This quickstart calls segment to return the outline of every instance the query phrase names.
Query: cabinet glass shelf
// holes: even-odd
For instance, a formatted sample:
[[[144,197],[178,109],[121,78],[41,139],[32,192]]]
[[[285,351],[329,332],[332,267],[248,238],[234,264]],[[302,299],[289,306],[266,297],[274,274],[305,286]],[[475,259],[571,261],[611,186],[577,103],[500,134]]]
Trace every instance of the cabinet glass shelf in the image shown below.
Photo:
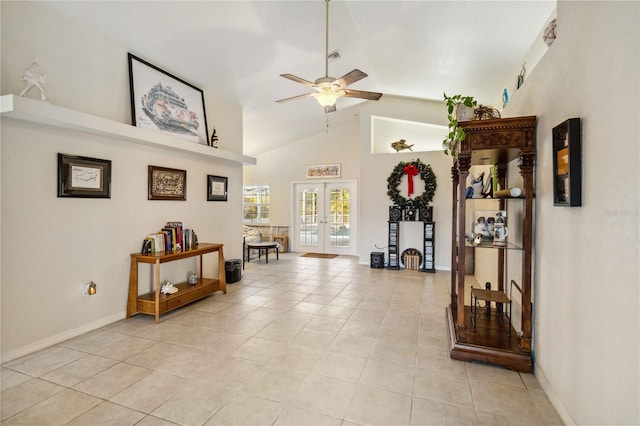
[[[478,244],[473,244],[469,242],[465,242],[465,247],[484,248],[490,249],[523,250],[523,247],[517,245],[512,243],[507,242],[506,244],[500,245],[494,245],[492,241],[484,241]]]

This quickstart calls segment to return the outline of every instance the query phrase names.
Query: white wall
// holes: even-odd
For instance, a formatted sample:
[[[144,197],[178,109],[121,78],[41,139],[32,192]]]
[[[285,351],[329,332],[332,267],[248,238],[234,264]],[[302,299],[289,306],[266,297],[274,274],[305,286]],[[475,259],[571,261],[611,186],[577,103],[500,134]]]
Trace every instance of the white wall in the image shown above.
[[[270,225],[275,226],[292,226],[292,182],[305,182],[306,165],[341,163],[341,179],[350,180],[356,180],[359,175],[359,166],[358,151],[359,135],[358,122],[355,118],[352,122],[335,128],[330,126],[327,133],[321,133],[275,150],[268,152],[257,157],[257,165],[244,167],[244,185],[259,185],[266,184],[270,185]],[[319,106],[319,114],[324,114]]]
[[[640,424],[640,371],[639,282],[640,198],[638,162],[640,155],[638,140],[640,53],[640,2],[563,2],[558,3],[558,38],[513,98],[505,113],[510,116],[534,114],[538,116],[537,141],[537,166],[534,329],[536,374],[565,421],[580,424]],[[582,118],[583,206],[570,208],[553,206],[551,128],[572,117]]]
[[[438,187],[433,201],[436,224],[436,269],[450,269],[451,225],[450,211],[451,199],[451,158],[443,155],[442,151],[414,153],[407,151],[390,154],[371,154],[371,116],[375,115],[441,125],[446,125],[446,110],[441,102],[390,96],[385,95],[380,101],[363,103],[359,115],[352,123],[335,128],[329,128],[329,132],[316,135],[259,156],[256,166],[244,166],[244,184],[270,184],[271,202],[270,207],[271,225],[291,225],[292,198],[291,187],[292,182],[305,180],[305,164],[342,163],[342,178],[358,180],[358,251],[361,263],[369,264],[370,252],[377,251],[386,251],[387,241],[388,206],[392,204],[387,194],[387,179],[396,165],[401,161],[419,159],[432,167],[436,175]],[[379,250],[375,246],[386,248]]]
[[[369,264],[370,252],[379,250],[375,247],[386,247],[388,243],[388,208],[392,203],[387,194],[387,179],[397,164],[402,161],[406,162],[417,159],[431,166],[436,177],[437,187],[433,201],[436,228],[435,245],[436,249],[435,260],[436,269],[449,269],[451,261],[451,196],[452,188],[451,173],[452,159],[440,151],[415,153],[408,151],[390,154],[371,154],[371,115],[382,116],[441,125],[447,125],[446,110],[442,102],[396,97],[384,95],[379,102],[368,102],[363,105],[360,114],[360,175],[359,179],[360,191],[360,219],[359,223],[360,233],[360,263]]]
[[[640,424],[639,319],[639,201],[638,144],[639,7],[639,2],[560,2],[558,6],[558,38],[527,78],[523,87],[513,95],[503,116],[538,115],[537,143],[535,252],[534,286],[534,341],[536,374],[566,422],[582,424]],[[386,179],[396,163],[417,158],[432,166],[438,179],[438,188],[434,202],[437,227],[437,267],[450,267],[450,246],[451,160],[439,153],[371,155],[370,115],[377,115],[446,124],[446,116],[440,103],[384,97],[380,101],[363,104],[360,115],[359,189],[360,233],[360,262],[366,264],[375,244],[387,245],[387,212]],[[571,117],[581,117],[583,126],[583,206],[576,208],[553,207],[551,141],[551,128]],[[273,171],[282,166],[276,157],[268,157]]]
[[[538,115],[538,133],[535,256],[534,344],[537,376],[566,421],[581,424],[640,424],[639,317],[639,194],[638,99],[640,2],[559,2],[558,7],[558,38],[513,98],[504,115]],[[128,254],[138,250],[141,238],[167,220],[179,218],[198,230],[202,240],[223,241],[228,257],[240,255],[240,200],[231,198],[228,204],[203,202],[206,173],[230,176],[230,193],[239,193],[242,173],[238,165],[151,150],[112,140],[2,119],[1,155],[2,249],[2,361],[44,344],[124,315],[128,277]],[[28,2],[2,2],[2,94],[20,93],[22,71],[35,60],[47,70],[52,103],[126,123],[130,121],[126,51],[95,36]],[[418,158],[433,167],[439,182],[434,202],[437,225],[436,266],[450,266],[450,159],[439,153],[370,155],[370,114],[434,122],[438,116],[445,125],[446,115],[438,102],[398,101],[386,95],[380,102],[363,105],[360,130],[346,129],[343,137],[323,141],[318,137],[280,154],[284,161],[276,161],[276,153],[260,156],[254,183],[302,180],[304,164],[338,161],[327,144],[339,143],[344,177],[359,177],[360,229],[360,262],[367,263],[374,244],[386,244],[387,197],[386,179],[397,162]],[[570,117],[583,118],[583,206],[576,208],[552,207],[551,128]],[[56,199],[55,194],[55,152],[66,152],[114,160],[113,197],[109,200]],[[188,202],[184,203],[146,201],[146,165],[154,163],[189,170]],[[207,110],[225,138],[223,148],[241,152],[241,112],[238,106],[226,104],[207,92]],[[80,298],[80,287],[91,279],[99,284],[97,296]],[[273,213],[275,220],[289,222],[290,207]],[[351,153],[350,139],[358,138],[358,153]],[[277,199],[286,197],[291,183],[287,183]],[[263,162],[270,164],[265,172],[258,172]]]
[[[242,167],[237,163],[174,152],[3,117],[1,130],[2,268],[1,274],[2,362],[124,317],[126,308],[129,272],[129,254],[139,251],[143,237],[159,229],[167,221],[180,220],[197,231],[200,241],[224,243],[226,258],[241,256],[241,205]],[[2,22],[2,94],[18,94],[24,86],[20,79],[25,68],[36,60],[48,73],[48,92],[52,103],[120,122],[130,123],[127,51],[106,41],[35,4],[26,2],[1,2]],[[78,199],[56,198],[57,156],[58,152],[112,160],[112,195],[110,199]],[[147,165],[156,165],[187,170],[187,202],[147,201]],[[225,128],[225,149],[242,153],[242,113],[240,107],[225,102],[205,90],[206,112]],[[229,176],[229,202],[206,202],[206,174]],[[182,280],[192,263],[163,266],[163,279]],[[82,288],[92,280],[99,285],[96,296],[82,297]],[[142,287],[150,283],[149,271],[143,268]]]

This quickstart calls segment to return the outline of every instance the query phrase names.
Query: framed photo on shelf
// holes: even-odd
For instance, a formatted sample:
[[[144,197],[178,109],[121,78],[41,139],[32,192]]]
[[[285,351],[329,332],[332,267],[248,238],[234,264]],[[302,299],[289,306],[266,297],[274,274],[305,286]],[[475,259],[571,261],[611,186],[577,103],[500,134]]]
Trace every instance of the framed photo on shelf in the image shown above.
[[[207,201],[227,201],[228,189],[228,178],[224,177],[211,175],[207,175]]]
[[[182,170],[155,166],[150,165],[148,169],[148,200],[167,200],[186,201],[186,196],[187,174],[186,170]]]
[[[197,143],[207,145],[209,140],[203,91],[187,82],[129,53],[128,56],[132,118],[132,125],[137,127],[155,130],[165,134],[182,138]]]
[[[310,179],[319,178],[339,178],[341,175],[341,166],[338,162],[338,164],[312,165],[306,167],[306,178]]]
[[[94,158],[70,155],[58,153],[58,197],[95,198],[110,198],[111,192],[111,160],[106,160]]]
[[[552,132],[553,154],[553,174],[554,196],[554,206],[581,206],[581,177],[582,173],[581,156],[581,131],[579,118],[571,118],[553,128]]]

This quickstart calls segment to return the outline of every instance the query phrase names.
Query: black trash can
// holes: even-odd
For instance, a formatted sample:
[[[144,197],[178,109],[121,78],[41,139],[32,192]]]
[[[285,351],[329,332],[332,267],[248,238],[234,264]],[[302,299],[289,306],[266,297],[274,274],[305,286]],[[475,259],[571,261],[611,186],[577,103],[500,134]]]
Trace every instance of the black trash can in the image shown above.
[[[233,259],[225,261],[226,283],[234,283],[241,280],[241,276],[242,260],[238,259]]]

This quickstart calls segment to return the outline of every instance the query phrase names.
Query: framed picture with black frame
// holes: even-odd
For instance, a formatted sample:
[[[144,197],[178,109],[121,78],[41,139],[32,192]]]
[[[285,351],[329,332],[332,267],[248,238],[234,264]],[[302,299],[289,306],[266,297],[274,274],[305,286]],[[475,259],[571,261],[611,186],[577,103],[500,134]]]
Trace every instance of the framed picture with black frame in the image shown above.
[[[111,160],[106,160],[94,158],[58,153],[58,183],[57,197],[64,197],[87,198],[110,198],[111,194]]]
[[[581,206],[581,178],[582,174],[581,153],[581,131],[580,118],[571,118],[553,128],[552,133],[552,137],[554,201],[554,206],[565,206],[570,207],[577,206]]]
[[[227,201],[228,191],[228,178],[224,177],[211,175],[207,175],[207,201]]]
[[[148,168],[148,200],[167,200],[186,201],[187,175],[186,170],[175,169],[150,165]]]
[[[132,125],[142,128],[151,129],[166,134],[186,139],[192,142],[207,145],[209,142],[203,91],[189,83],[128,52],[132,121]]]

